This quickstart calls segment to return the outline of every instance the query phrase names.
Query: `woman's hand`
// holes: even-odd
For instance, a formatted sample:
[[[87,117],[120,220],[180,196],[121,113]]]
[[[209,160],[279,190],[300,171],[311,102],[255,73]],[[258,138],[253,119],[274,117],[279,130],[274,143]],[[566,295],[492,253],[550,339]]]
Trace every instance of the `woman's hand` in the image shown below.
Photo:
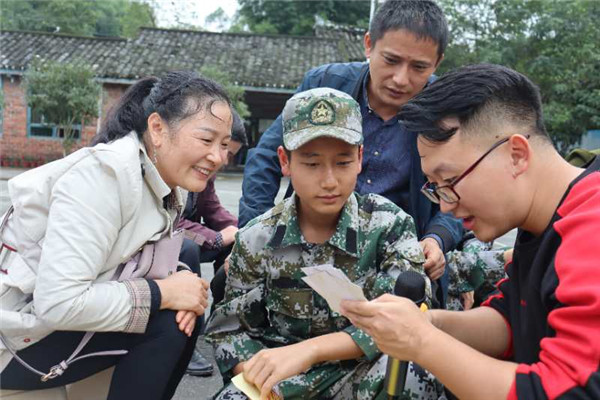
[[[189,337],[191,337],[193,331],[195,327],[196,323],[197,316],[195,312],[191,311],[179,310],[176,315],[176,322],[178,325],[179,329]]]
[[[278,382],[301,373],[312,367],[314,358],[310,347],[303,342],[278,348],[261,350],[249,360],[243,364],[243,369],[245,380],[255,385],[261,392],[261,400],[267,399],[273,388]]]
[[[161,302],[160,309],[169,309],[179,311],[183,310],[188,311],[193,311],[197,316],[201,316],[208,305],[208,290],[209,286],[208,282],[200,278],[195,274],[189,271],[179,271],[164,279],[156,280],[161,292]]]
[[[348,318],[353,324],[367,333],[371,336],[381,351],[397,359],[416,361],[423,337],[431,329],[435,329],[431,323],[430,318],[408,299],[387,294],[369,302],[363,301],[343,301],[341,305],[342,314]]]

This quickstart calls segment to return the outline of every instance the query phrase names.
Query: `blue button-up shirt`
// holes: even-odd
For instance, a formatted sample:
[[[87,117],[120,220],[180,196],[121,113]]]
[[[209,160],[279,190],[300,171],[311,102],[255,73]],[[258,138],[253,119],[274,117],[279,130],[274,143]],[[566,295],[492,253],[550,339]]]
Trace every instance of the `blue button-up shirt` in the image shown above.
[[[396,116],[385,122],[369,105],[367,91],[368,75],[366,75],[363,84],[363,89],[359,101],[363,122],[364,152],[363,157],[362,170],[357,180],[356,191],[361,194],[376,193],[386,197],[404,210],[409,210],[410,188],[409,184],[411,164],[409,137],[403,126],[399,123]]]

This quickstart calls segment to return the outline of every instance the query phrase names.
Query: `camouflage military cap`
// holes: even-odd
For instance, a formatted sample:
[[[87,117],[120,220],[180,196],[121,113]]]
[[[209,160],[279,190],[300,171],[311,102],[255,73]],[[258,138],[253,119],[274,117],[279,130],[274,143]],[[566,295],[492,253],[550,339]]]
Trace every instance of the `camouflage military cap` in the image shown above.
[[[358,145],[362,143],[362,119],[358,103],[349,94],[330,88],[317,88],[295,94],[295,95],[287,101],[282,114],[283,122],[283,142],[286,149],[292,152],[308,142],[319,137],[331,137],[339,139],[353,145]]]

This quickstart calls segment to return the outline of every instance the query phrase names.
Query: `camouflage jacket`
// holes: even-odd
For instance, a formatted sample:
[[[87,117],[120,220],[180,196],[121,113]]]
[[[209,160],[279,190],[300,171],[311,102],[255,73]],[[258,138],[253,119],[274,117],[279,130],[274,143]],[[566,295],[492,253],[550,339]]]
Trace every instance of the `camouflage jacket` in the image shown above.
[[[225,299],[210,317],[207,328],[207,338],[214,344],[217,363],[224,377],[230,377],[230,370],[240,362],[248,360],[261,349],[292,344],[316,336],[341,331],[348,332],[370,361],[380,354],[372,339],[362,331],[352,326],[346,318],[332,311],[324,299],[302,281],[302,267],[323,264],[331,264],[340,269],[355,283],[362,287],[366,297],[373,299],[385,293],[393,292],[396,278],[403,271],[414,269],[425,275],[423,269],[424,257],[417,239],[414,223],[411,217],[385,198],[372,194],[361,196],[355,193],[347,201],[340,216],[335,232],[329,240],[322,244],[307,243],[301,233],[298,223],[294,196],[285,200],[266,213],[256,218],[238,232],[231,256]],[[427,299],[431,298],[430,282],[427,278]]]
[[[450,310],[462,310],[463,308],[460,299],[460,294],[465,292],[481,290],[482,293],[489,293],[495,290],[495,285],[502,279],[506,277],[504,266],[504,253],[505,249],[493,249],[491,243],[485,243],[480,241],[475,238],[470,238],[463,243],[461,251],[455,250],[446,254],[447,261],[446,266],[449,272],[448,296],[446,308]]]

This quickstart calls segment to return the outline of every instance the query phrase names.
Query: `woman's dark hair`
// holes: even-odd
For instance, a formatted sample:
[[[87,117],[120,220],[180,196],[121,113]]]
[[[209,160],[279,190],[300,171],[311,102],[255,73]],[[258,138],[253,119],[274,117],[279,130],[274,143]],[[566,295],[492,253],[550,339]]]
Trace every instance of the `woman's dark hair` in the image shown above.
[[[375,46],[377,41],[384,36],[385,32],[399,30],[403,29],[413,33],[418,39],[431,39],[437,46],[438,59],[443,55],[448,42],[448,28],[446,20],[441,9],[435,2],[428,0],[386,0],[377,10],[370,25],[369,31],[371,39],[372,45]]]
[[[232,109],[233,120],[232,129],[232,133],[231,140],[239,142],[244,146],[248,146],[248,141],[244,124],[244,122],[236,111]]]
[[[162,78],[152,77],[147,77],[140,80],[128,89],[108,113],[98,133],[92,141],[91,145],[109,142],[123,137],[135,130],[140,140],[146,130],[148,117],[155,112],[170,125],[178,122],[202,110],[210,110],[212,105],[218,101],[222,101],[231,106],[231,102],[223,88],[215,82],[190,71],[167,72]]]

